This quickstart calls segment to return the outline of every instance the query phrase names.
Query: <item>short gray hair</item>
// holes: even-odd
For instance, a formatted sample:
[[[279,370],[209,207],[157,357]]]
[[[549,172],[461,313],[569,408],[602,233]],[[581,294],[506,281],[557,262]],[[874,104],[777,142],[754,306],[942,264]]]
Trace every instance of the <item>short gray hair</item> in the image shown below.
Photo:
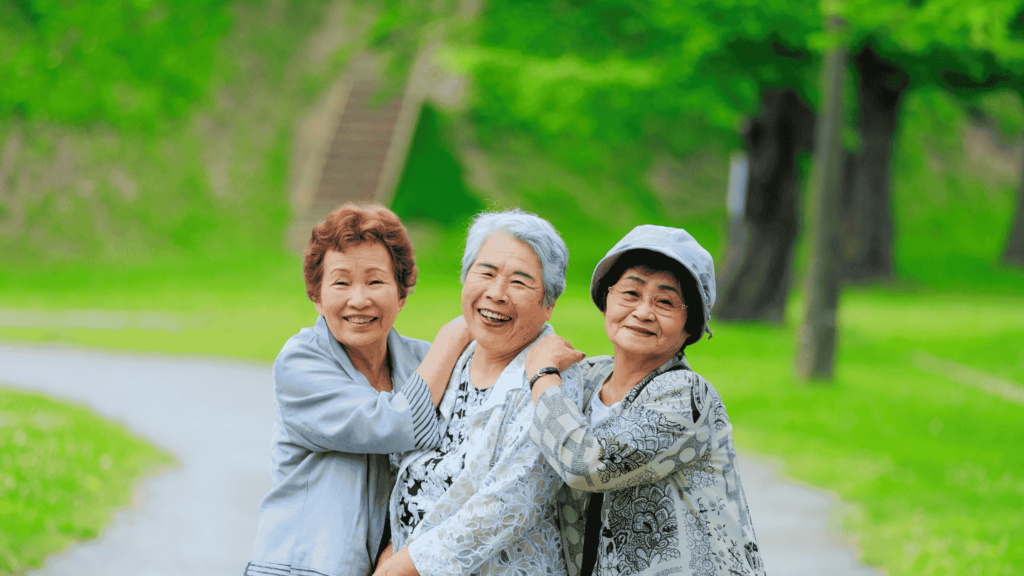
[[[476,260],[484,242],[496,232],[503,232],[528,245],[541,262],[544,293],[544,307],[552,305],[564,291],[566,282],[565,278],[569,257],[568,250],[562,238],[550,223],[534,214],[514,208],[500,212],[487,212],[476,215],[469,228],[462,262],[461,281],[464,283],[470,268]]]

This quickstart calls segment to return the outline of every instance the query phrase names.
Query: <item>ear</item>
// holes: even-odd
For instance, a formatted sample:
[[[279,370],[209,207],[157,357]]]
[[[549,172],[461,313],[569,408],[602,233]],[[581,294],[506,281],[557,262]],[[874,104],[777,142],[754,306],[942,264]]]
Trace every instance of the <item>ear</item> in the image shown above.
[[[314,305],[317,312],[319,316],[324,316],[323,308],[321,302],[314,301]]]
[[[406,303],[407,299],[407,297],[403,297],[399,299],[398,308],[398,312],[400,312],[404,307]]]
[[[549,321],[552,315],[554,307],[557,302],[554,302],[549,306],[544,309],[545,319],[545,321]]]

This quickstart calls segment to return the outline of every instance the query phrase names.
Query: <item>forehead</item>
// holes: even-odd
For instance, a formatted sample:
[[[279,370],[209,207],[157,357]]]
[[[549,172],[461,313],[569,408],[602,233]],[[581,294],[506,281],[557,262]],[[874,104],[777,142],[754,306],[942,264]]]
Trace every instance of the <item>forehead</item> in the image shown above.
[[[356,244],[345,245],[342,250],[330,249],[325,253],[323,262],[324,270],[346,270],[354,272],[373,269],[380,269],[392,273],[392,264],[390,255],[385,247],[377,242],[361,242]]]
[[[536,278],[540,278],[541,270],[540,261],[529,245],[511,236],[501,233],[496,233],[487,238],[483,244],[474,264],[484,263],[494,265],[500,269],[507,267],[527,273]]]
[[[672,288],[679,292],[680,288],[678,281],[672,273],[665,271],[655,271],[643,266],[636,266],[625,269],[619,281],[622,282],[638,282],[646,285],[663,286],[667,286]]]

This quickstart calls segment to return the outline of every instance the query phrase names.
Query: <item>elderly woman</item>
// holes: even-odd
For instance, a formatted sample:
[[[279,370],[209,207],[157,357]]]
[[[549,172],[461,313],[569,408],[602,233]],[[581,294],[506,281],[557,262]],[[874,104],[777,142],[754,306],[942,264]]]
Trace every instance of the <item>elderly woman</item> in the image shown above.
[[[377,572],[389,575],[565,574],[553,501],[560,482],[528,434],[534,411],[525,364],[525,352],[538,337],[553,333],[546,323],[564,286],[569,251],[551,224],[531,214],[513,210],[476,216],[470,228],[463,259],[462,310],[473,340],[459,359],[439,408],[442,438],[438,447],[412,451],[403,457],[391,503],[393,549],[398,551]]]
[[[527,354],[527,374],[543,373],[532,390],[537,405],[530,435],[567,485],[559,494],[562,540],[571,574],[630,575],[680,574],[721,575],[764,575],[764,571],[736,465],[730,424],[720,395],[707,381],[692,371],[683,355],[685,347],[702,339],[715,294],[713,258],[685,230],[641,225],[625,236],[597,265],[591,283],[591,297],[604,316],[607,335],[614,348],[614,357],[598,357],[580,363],[583,394],[581,405],[559,383],[557,371],[582,358],[568,343],[556,337],[545,338]]]
[[[387,503],[394,481],[387,454],[435,446],[440,437],[435,408],[444,392],[450,372],[470,338],[461,317],[440,330],[433,345],[399,335],[392,327],[417,277],[411,242],[397,216],[384,207],[343,205],[314,228],[303,258],[306,290],[320,316],[312,328],[305,328],[287,341],[274,364],[276,415],[271,440],[272,488],[260,505],[257,539],[245,575],[295,574],[328,576],[369,574],[389,536],[385,534]]]

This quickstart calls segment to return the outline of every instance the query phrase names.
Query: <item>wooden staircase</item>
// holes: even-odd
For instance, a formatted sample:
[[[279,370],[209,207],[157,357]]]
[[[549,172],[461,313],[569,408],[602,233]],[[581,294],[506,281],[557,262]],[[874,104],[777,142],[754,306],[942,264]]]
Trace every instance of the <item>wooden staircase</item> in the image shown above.
[[[295,217],[288,235],[288,245],[301,251],[308,240],[310,229],[336,207],[347,202],[389,204],[400,179],[430,78],[428,57],[425,53],[416,60],[402,94],[381,103],[378,95],[382,82],[378,62],[368,53],[355,58],[345,78],[335,86],[324,105],[327,109],[321,115],[311,148],[313,152],[297,168],[303,173],[292,192]]]

